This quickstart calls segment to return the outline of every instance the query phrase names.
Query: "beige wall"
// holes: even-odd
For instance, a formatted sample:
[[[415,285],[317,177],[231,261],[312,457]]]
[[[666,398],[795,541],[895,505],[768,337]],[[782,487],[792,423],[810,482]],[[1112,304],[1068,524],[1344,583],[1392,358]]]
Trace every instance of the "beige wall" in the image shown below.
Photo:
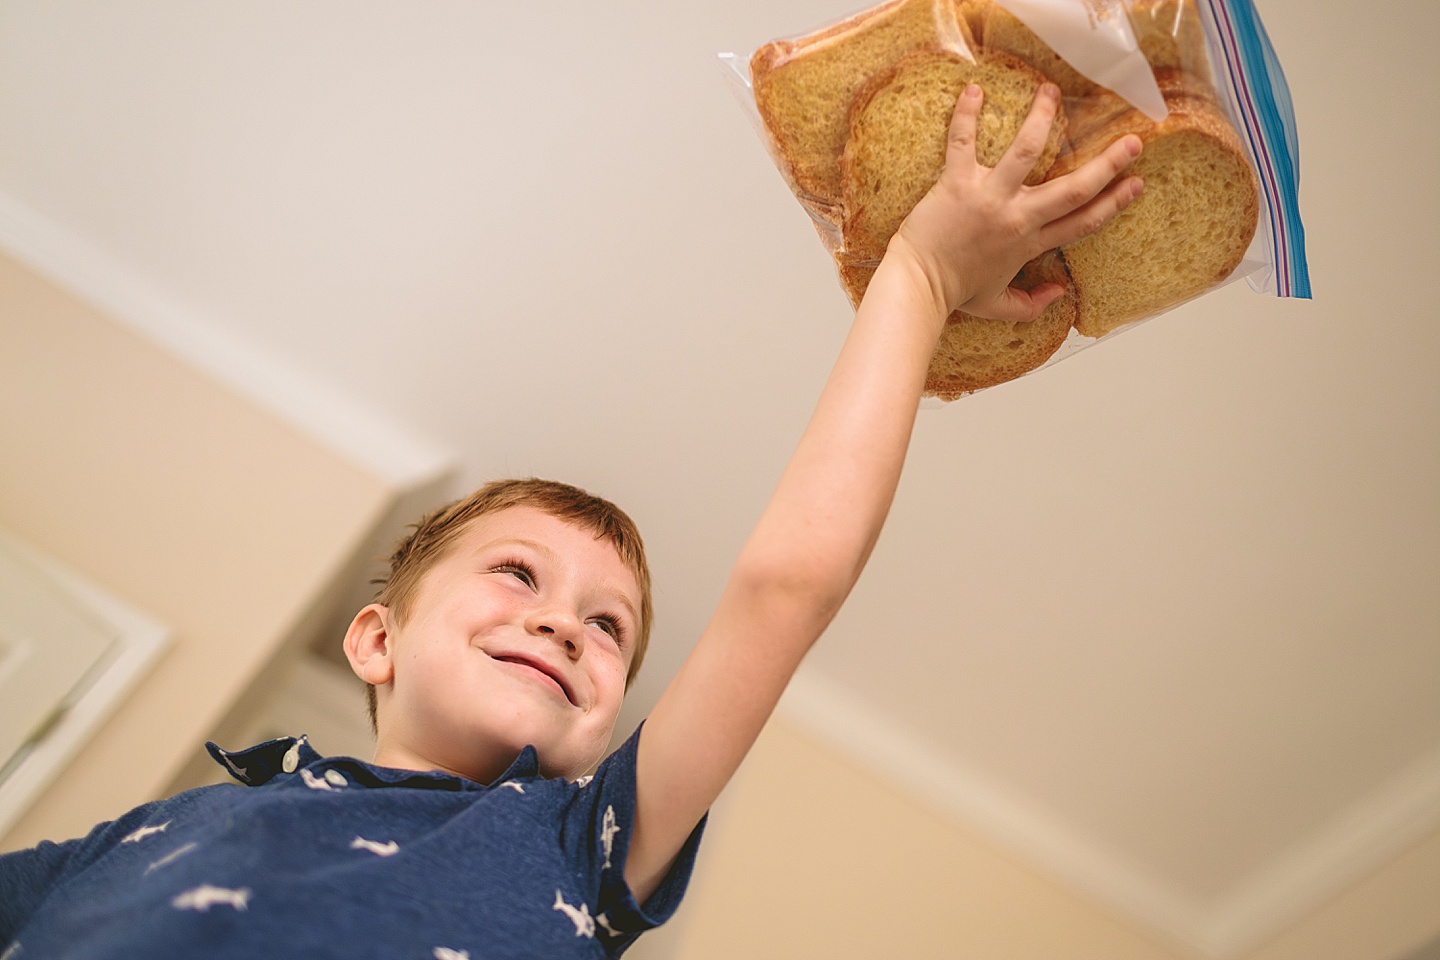
[[[943,957],[958,960],[1193,960],[1193,953],[1163,941],[1128,919],[1112,913],[993,845],[981,835],[858,767],[780,716],[771,722],[717,812],[690,898],[679,919],[683,926],[682,960],[801,958]],[[1251,960],[1396,960],[1440,933],[1440,834],[1435,834],[1256,953]]]
[[[0,850],[68,836],[160,794],[277,654],[297,642],[362,540],[394,498],[386,486],[0,253],[0,525],[62,560],[173,629],[174,643],[150,675],[39,801],[0,841]]]
[[[857,767],[777,715],[751,753],[714,825],[688,917],[683,960],[794,958],[938,957],[983,960],[1189,960],[1185,957],[1002,852],[956,822]]]

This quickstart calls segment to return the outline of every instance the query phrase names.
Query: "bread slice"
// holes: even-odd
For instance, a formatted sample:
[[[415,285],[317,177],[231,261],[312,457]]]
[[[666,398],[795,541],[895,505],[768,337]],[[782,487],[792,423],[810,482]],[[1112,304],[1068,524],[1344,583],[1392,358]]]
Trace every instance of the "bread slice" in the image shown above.
[[[927,49],[909,55],[887,71],[877,74],[858,93],[849,112],[849,134],[841,160],[843,213],[842,234],[845,253],[853,259],[878,258],[910,210],[924,197],[943,171],[950,122],[958,96],[969,83],[979,83],[985,94],[977,132],[977,158],[985,166],[994,166],[1015,137],[1044,78],[1038,71],[1007,53],[980,53],[972,60],[942,49]],[[1047,144],[1026,182],[1041,183],[1065,140],[1065,118],[1061,110],[1052,125]]]
[[[948,318],[927,371],[924,395],[950,401],[971,392],[1012,380],[1043,365],[1063,345],[1078,314],[1078,296],[1062,255],[1053,250],[1024,266],[1012,285],[1029,290],[1047,281],[1065,285],[1068,293],[1053,303],[1034,321],[1018,323],[978,318],[957,310]],[[840,256],[837,261],[842,282],[853,304],[857,307],[878,265],[873,261],[850,261]]]
[[[964,23],[957,20],[950,0],[892,0],[802,39],[776,41],[759,48],[751,57],[750,67],[754,98],[778,164],[797,194],[823,215],[832,215],[837,223],[841,194],[840,158],[848,132],[847,115],[852,100],[867,80],[917,49],[940,46],[968,52],[974,44]]]
[[[1239,265],[1254,235],[1260,210],[1257,180],[1239,138],[1214,103],[1203,98],[1182,96],[1167,99],[1170,115],[1158,125],[1133,108],[1087,134],[1051,170],[1052,178],[1063,175],[1097,154],[1118,137],[1134,132],[1144,140],[1144,152],[1125,174],[1142,177],[1146,188],[1139,198],[1099,231],[1063,248],[1078,293],[1080,307],[1076,327],[1082,335],[1098,338],[1125,324],[1151,316],[1202,293],[1225,279]]]

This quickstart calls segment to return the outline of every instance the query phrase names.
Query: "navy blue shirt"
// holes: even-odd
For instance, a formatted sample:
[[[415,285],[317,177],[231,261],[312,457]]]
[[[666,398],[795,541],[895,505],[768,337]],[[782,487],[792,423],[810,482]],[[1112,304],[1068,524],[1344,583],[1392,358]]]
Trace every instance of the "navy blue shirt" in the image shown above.
[[[698,824],[662,884],[642,907],[622,879],[634,811],[637,732],[599,767],[593,779],[574,782],[540,777],[537,753],[527,746],[505,774],[487,786],[450,775],[393,770],[345,757],[323,758],[301,737],[276,740],[236,753],[208,748],[240,783],[205,787],[140,807],[78,839],[0,856],[0,955],[8,960],[144,958],[366,957],[425,960],[618,956],[640,933],[668,919],[683,897],[704,823]]]

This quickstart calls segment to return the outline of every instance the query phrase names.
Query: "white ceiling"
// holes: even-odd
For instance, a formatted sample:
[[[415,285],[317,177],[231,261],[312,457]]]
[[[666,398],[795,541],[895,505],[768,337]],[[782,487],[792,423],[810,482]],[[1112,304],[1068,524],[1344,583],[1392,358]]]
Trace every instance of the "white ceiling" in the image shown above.
[[[983,793],[1026,813],[987,824],[1062,873],[1211,952],[1239,949],[1440,818],[1440,195],[1434,59],[1440,16],[1433,4],[1376,0],[1359,26],[1341,0],[1258,0],[1290,80],[1300,127],[1302,190],[1315,301],[1274,301],[1236,284],[1026,379],[922,415],[892,520],[856,595],[809,662],[797,709],[863,756],[869,742],[930,768],[937,801],[985,822]],[[126,4],[12,0],[0,5],[0,236],[171,342],[185,343],[274,403],[326,403],[458,456],[466,481],[528,473],[565,478],[618,500],[648,532],[660,611],[653,655],[626,714],[633,724],[684,656],[804,422],[850,316],[824,251],[755,138],[715,59],[851,11],[834,0],[517,4],[132,0]]]

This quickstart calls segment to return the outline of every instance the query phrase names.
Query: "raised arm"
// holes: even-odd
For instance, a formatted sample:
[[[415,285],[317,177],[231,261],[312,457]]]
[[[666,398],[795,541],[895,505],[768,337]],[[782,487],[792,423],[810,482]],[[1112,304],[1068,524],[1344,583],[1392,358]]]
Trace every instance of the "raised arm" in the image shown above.
[[[1044,144],[1059,98],[1053,86],[1043,90],[1010,150],[993,170],[977,165],[974,141],[982,94],[973,86],[959,97],[951,125],[945,170],[939,182],[907,218],[876,271],[811,419],[768,505],[742,551],[707,629],[645,723],[637,761],[637,815],[624,874],[640,902],[655,889],[691,830],[721,791],[757,737],[803,656],[831,621],[856,581],[878,537],[898,482],[930,358],[945,319],[953,309],[995,318],[1032,319],[1063,290],[1053,283],[1026,293],[1007,286],[1027,260],[1096,229],[1139,194],[1139,182],[1114,178],[1139,153],[1139,138],[1126,138],[1071,175],[1033,188],[1022,183]]]

